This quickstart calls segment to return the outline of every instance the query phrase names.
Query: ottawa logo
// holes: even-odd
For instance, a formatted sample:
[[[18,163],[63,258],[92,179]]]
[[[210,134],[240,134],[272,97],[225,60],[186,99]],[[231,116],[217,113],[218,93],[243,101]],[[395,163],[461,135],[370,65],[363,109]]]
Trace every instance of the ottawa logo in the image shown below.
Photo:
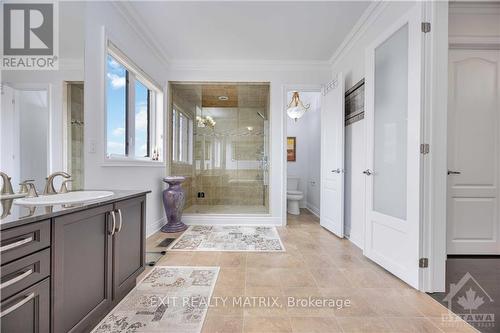
[[[449,311],[453,312],[462,319],[466,321],[470,324],[476,327],[495,327],[495,317],[493,311],[483,311],[487,308],[486,304],[491,305],[494,301],[491,297],[472,275],[470,273],[466,273],[459,282],[450,284],[450,291],[443,300],[443,301],[448,303],[448,307]]]

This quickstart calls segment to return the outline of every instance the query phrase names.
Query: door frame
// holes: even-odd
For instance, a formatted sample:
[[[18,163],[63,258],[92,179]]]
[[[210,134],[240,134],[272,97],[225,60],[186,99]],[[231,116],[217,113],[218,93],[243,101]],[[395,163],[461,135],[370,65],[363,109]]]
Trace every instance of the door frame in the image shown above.
[[[430,144],[430,152],[424,160],[423,191],[424,198],[422,239],[423,243],[423,257],[429,258],[429,268],[421,271],[423,286],[422,290],[428,292],[444,292],[446,288],[446,270],[447,251],[446,247],[447,217],[447,154],[448,150],[447,139],[448,99],[448,53],[449,47],[457,48],[459,43],[454,39],[450,39],[448,31],[449,27],[448,18],[450,7],[448,2],[425,2],[423,6],[423,19],[431,23],[431,31],[425,43],[425,53],[427,64],[425,69],[424,128],[423,136],[425,142]],[[477,44],[479,48],[484,48],[485,42],[482,38],[476,39],[472,38],[466,41],[468,49],[473,44]],[[489,45],[497,48],[500,44],[494,42]]]
[[[287,226],[287,143],[287,129],[288,131],[287,122],[288,116],[286,112],[286,108],[288,104],[288,99],[287,95],[289,91],[310,92],[316,92],[321,93],[323,87],[319,84],[287,84],[282,86],[282,114],[283,112],[282,121],[282,125],[283,131],[281,143],[282,147],[282,157],[283,165],[282,176],[283,174],[282,183],[282,187],[281,191],[282,195],[282,226]]]

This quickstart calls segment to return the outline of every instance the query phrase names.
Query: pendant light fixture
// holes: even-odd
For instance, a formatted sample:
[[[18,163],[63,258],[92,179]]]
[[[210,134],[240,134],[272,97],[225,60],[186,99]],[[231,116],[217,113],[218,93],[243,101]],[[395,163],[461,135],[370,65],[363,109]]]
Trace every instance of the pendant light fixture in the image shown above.
[[[294,91],[290,103],[289,103],[286,111],[288,116],[296,121],[300,118],[309,110],[310,106],[310,104],[304,105],[302,101],[300,100],[299,93],[298,91]]]

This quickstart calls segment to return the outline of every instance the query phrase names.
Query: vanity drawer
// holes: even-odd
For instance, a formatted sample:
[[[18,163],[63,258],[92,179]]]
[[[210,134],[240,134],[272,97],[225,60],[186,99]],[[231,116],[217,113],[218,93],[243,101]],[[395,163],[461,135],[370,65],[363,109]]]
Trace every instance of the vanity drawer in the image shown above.
[[[32,285],[46,278],[50,273],[50,249],[48,248],[44,250],[12,262],[3,266],[1,270],[0,291],[2,301],[7,298]]]
[[[49,333],[50,329],[50,277],[1,302],[0,305],[0,319],[2,332],[9,333]]]
[[[22,257],[50,246],[50,220],[43,221],[5,230],[0,235],[0,255],[1,265],[2,265]]]

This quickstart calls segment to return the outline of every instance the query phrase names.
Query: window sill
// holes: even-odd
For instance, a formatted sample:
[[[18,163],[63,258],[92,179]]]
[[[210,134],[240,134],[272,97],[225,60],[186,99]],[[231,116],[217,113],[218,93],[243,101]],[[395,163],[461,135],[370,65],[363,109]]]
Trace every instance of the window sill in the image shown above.
[[[105,159],[105,161],[100,165],[103,167],[147,167],[160,168],[164,168],[166,167],[166,163],[162,161],[135,160],[115,159]]]

